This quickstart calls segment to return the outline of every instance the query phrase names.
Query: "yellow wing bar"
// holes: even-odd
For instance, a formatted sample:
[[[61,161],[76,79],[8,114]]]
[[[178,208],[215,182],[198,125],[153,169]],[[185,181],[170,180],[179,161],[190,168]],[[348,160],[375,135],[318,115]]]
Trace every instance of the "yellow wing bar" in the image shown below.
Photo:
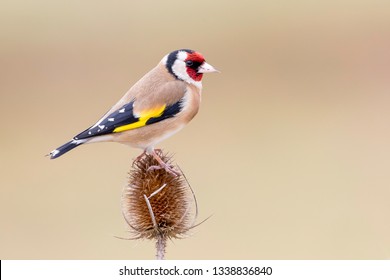
[[[121,126],[118,127],[113,130],[114,133],[121,132],[145,126],[147,121],[152,118],[156,118],[161,116],[163,113],[167,105],[163,105],[163,106],[141,112],[140,116],[138,121],[133,123]]]

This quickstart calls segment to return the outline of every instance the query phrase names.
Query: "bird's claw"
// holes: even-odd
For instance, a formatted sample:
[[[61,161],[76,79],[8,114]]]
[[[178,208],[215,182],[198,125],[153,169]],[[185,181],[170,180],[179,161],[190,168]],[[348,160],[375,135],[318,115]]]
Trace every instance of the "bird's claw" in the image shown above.
[[[159,165],[155,165],[151,166],[147,169],[147,171],[163,169],[165,169],[165,171],[175,176],[175,177],[180,176],[180,173],[172,168],[174,167],[167,164],[162,165],[164,166]]]
[[[144,151],[142,153],[133,160],[132,166],[134,167],[135,163],[139,161],[148,154],[146,153],[148,152]],[[162,154],[162,149],[157,149],[153,150],[155,151]]]
[[[141,160],[146,154],[145,150],[143,153],[136,157],[133,161],[132,165],[134,168],[135,163]]]

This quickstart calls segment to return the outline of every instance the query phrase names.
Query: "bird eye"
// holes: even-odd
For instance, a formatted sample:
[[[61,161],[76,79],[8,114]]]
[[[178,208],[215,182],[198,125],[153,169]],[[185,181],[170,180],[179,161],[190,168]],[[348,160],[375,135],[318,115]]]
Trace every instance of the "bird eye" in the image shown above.
[[[189,60],[187,61],[186,62],[186,66],[190,67],[193,66],[193,61]]]

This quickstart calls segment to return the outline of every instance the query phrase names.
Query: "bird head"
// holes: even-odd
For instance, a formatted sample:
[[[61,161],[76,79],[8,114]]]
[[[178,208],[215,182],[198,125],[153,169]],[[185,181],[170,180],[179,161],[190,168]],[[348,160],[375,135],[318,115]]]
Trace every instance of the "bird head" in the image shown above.
[[[203,55],[195,51],[187,49],[183,49],[174,51],[167,55],[163,58],[162,62],[166,67],[169,72],[176,78],[184,81],[191,84],[199,84],[201,81],[204,73],[219,72],[219,71],[205,61]]]

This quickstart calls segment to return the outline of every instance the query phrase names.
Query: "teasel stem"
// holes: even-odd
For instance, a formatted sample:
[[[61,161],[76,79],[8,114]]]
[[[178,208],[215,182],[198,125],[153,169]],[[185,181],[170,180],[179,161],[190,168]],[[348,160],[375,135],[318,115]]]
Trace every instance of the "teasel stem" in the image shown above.
[[[160,234],[157,238],[156,247],[157,252],[156,257],[157,260],[163,260],[165,256],[165,254],[167,238],[162,235],[164,234]]]
[[[153,224],[154,229],[156,232],[156,237],[157,239],[156,244],[156,248],[157,252],[156,255],[156,259],[161,260],[163,260],[165,255],[166,247],[166,238],[160,230],[159,230],[152,207],[150,203],[149,198],[150,198],[163,189],[166,185],[165,183],[163,186],[154,192],[148,197],[144,194],[144,198],[147,205],[150,215],[151,220]]]

